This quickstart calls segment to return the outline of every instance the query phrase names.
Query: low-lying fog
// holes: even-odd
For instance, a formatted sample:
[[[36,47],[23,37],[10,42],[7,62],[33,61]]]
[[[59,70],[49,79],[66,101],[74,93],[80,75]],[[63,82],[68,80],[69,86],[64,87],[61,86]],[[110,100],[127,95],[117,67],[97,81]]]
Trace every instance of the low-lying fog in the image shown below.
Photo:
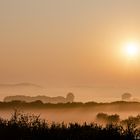
[[[102,113],[98,111],[93,110],[95,111],[80,109],[48,109],[38,109],[40,110],[35,109],[31,110],[27,109],[28,110],[20,110],[21,113],[28,113],[29,115],[33,114],[36,115],[40,115],[40,117],[48,121],[49,122],[63,122],[67,123],[72,122],[80,122],[78,123],[90,122],[88,123],[95,121],[97,113]],[[125,119],[129,117],[130,116],[138,116],[136,115],[140,114],[140,111],[120,111],[122,112],[116,111],[117,112],[109,111],[101,111],[104,113],[106,113],[110,115],[113,114],[119,114],[121,119]],[[0,116],[3,118],[7,118],[7,119],[11,117],[12,113],[14,113],[14,110],[1,110],[0,112]]]

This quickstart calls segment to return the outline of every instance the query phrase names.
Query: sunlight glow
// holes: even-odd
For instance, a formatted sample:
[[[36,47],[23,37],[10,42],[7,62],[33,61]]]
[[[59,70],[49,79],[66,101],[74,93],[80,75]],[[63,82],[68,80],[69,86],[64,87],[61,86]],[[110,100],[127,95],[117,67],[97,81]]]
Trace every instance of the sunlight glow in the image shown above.
[[[138,43],[134,42],[128,42],[130,43],[126,43],[124,46],[124,52],[128,58],[136,58],[138,56],[139,52],[139,47]]]

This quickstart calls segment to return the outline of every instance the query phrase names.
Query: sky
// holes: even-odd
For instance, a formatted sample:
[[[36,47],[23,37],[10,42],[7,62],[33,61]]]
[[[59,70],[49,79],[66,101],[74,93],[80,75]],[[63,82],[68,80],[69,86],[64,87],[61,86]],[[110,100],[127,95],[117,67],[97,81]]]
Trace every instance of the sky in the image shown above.
[[[137,89],[137,94],[140,90],[139,88],[140,78],[140,59],[138,55],[134,60],[130,60],[129,57],[122,53],[121,49],[124,43],[130,41],[139,42],[140,36],[140,0],[58,0],[4,0],[0,0],[0,83],[10,83],[29,82],[39,84],[48,87],[112,87],[131,87]]]

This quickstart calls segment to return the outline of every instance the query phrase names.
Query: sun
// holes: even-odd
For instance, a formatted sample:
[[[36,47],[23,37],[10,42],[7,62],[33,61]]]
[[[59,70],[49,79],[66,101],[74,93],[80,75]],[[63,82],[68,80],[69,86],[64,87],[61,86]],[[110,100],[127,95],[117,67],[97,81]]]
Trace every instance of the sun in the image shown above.
[[[124,47],[124,51],[125,55],[129,58],[136,58],[138,56],[139,52],[139,47],[138,43],[134,42],[129,42],[125,44]]]

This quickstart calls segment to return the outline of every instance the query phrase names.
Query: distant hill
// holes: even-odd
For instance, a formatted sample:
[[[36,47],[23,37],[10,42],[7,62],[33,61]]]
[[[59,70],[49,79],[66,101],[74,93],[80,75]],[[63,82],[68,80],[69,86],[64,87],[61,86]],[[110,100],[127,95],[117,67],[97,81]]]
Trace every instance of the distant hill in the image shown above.
[[[27,82],[23,82],[21,83],[13,83],[15,84],[11,83],[13,84],[9,83],[11,84],[7,83],[9,84],[5,83],[7,84],[3,83],[5,84],[1,83],[0,86],[0,100],[4,100],[2,99],[6,96],[22,95],[28,95],[32,96],[40,94],[45,94],[46,92],[46,88],[41,86],[37,84]]]
[[[19,83],[15,84],[0,84],[0,88],[6,88],[19,87],[30,87],[43,88],[39,85],[38,85],[31,83]]]
[[[44,103],[55,103],[53,104],[59,103],[63,103],[74,102],[74,95],[72,93],[68,93],[66,97],[67,98],[60,96],[55,97],[41,96],[35,96],[35,97],[20,95],[12,96],[8,96],[4,98],[4,102],[18,101],[33,102],[40,100],[41,101]]]

